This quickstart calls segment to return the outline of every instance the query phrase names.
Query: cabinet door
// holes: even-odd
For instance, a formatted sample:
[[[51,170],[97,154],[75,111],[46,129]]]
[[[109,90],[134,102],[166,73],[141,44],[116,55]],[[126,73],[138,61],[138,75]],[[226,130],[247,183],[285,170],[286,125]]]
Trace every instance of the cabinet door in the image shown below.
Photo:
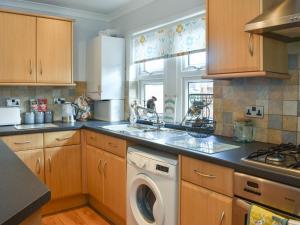
[[[180,208],[181,212],[181,225],[208,225],[232,225],[232,199],[228,197],[221,195],[188,182],[182,181],[181,186],[181,204]]]
[[[35,68],[36,62],[36,17],[31,16],[19,15],[10,13],[0,12],[0,78],[0,82],[13,83],[21,82],[25,83],[36,82],[36,72]]]
[[[41,83],[66,84],[70,84],[72,81],[72,23],[68,21],[59,20],[44,18],[37,18],[37,82]]]
[[[52,199],[56,199],[74,195],[81,193],[81,189],[82,187],[81,182],[82,178],[81,173],[81,149],[79,144],[74,146],[69,146],[50,148],[45,148],[45,162],[46,166],[45,169],[46,183],[51,191],[52,195]]]
[[[91,146],[87,145],[87,169],[88,191],[89,195],[96,199],[97,201],[101,203],[103,198],[103,178],[102,174],[103,156],[103,151]]]
[[[231,73],[255,71],[260,71],[260,37],[256,35],[250,37],[244,30],[245,24],[260,14],[260,0],[253,0],[249,1],[239,0],[207,0],[208,22],[208,74],[210,75],[224,73]]]
[[[35,150],[31,150],[21,151],[16,152],[16,154],[24,163],[43,183],[44,181],[44,158],[43,149],[39,149]]]
[[[125,207],[126,191],[126,164],[124,159],[108,152],[104,152],[103,176],[104,178],[104,187],[103,204],[107,207],[122,219],[125,219],[126,205]]]

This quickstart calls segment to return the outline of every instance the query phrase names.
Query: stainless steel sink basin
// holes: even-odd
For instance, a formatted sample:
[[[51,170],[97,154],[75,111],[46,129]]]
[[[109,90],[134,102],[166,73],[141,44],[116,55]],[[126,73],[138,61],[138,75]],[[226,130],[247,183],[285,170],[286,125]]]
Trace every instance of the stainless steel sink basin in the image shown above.
[[[186,132],[173,129],[163,128],[158,129],[157,127],[147,125],[137,124],[133,126],[131,126],[127,124],[122,124],[120,125],[116,125],[102,126],[102,128],[112,131],[132,136],[146,139],[155,140],[168,138],[172,137],[176,137],[180,135],[186,135]]]
[[[143,132],[156,130],[156,128],[152,126],[140,124],[132,125],[134,126],[127,124],[118,124],[120,125],[116,125],[100,126],[100,127],[111,131],[118,132],[122,132],[120,133],[127,132]]]

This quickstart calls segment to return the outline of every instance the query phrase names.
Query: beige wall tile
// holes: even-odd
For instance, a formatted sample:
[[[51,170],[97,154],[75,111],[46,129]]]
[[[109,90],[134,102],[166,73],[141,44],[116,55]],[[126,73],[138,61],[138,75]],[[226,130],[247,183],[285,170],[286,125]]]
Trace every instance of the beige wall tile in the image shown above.
[[[255,140],[257,141],[264,142],[268,142],[268,129],[260,128],[256,128],[255,131]]]
[[[271,143],[278,144],[282,143],[282,132],[281,130],[277,130],[269,129],[268,132],[268,142]]]
[[[298,89],[299,89],[298,85],[285,85],[283,88],[283,100],[298,100]]]
[[[297,127],[298,119],[296,116],[283,116],[283,130],[288,131],[297,131]]]

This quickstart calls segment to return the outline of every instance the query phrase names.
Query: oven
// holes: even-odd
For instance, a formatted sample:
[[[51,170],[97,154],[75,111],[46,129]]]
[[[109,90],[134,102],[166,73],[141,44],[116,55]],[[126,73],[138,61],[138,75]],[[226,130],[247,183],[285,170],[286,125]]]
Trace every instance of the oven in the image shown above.
[[[235,196],[233,202],[233,225],[247,225],[248,213],[250,208],[252,204],[260,205],[265,208],[277,214],[285,217],[289,219],[293,219],[300,220],[300,188],[296,188],[278,183],[274,182],[264,179],[239,173],[235,173],[235,179],[234,192]]]

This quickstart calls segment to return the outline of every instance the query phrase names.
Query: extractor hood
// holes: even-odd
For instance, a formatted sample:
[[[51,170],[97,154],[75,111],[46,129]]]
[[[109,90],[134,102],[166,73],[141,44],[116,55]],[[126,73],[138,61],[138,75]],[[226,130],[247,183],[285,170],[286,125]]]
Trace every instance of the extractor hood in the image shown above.
[[[286,42],[300,41],[300,0],[283,0],[280,4],[276,5],[246,24],[245,31],[250,33],[259,34],[271,38]]]

